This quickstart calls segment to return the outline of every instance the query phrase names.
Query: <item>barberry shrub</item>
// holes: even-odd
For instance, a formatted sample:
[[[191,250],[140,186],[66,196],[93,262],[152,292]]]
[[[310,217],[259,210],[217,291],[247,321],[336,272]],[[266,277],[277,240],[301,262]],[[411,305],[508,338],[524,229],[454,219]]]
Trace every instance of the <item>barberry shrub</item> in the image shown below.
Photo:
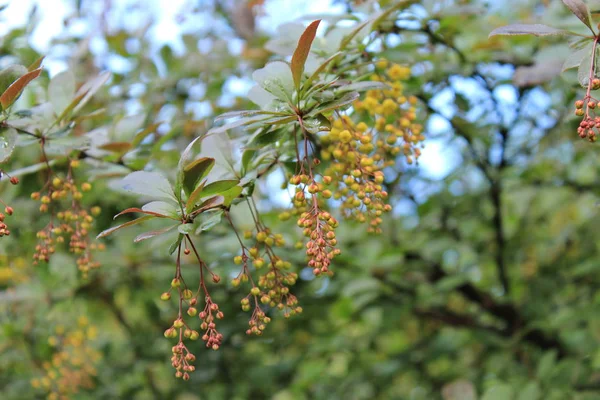
[[[264,221],[253,195],[259,182],[276,170],[286,177],[281,189],[290,193],[289,208],[279,213],[282,221],[294,218],[305,240],[297,239],[294,247],[305,251],[305,262],[315,276],[333,276],[339,250],[336,228],[347,219],[366,224],[368,233],[381,234],[384,215],[392,210],[385,187],[387,167],[395,166],[402,156],[408,165],[417,162],[424,137],[417,116],[418,98],[404,92],[404,82],[411,78],[411,67],[390,62],[373,51],[376,28],[411,2],[401,3],[349,28],[330,27],[323,37],[316,37],[321,20],[310,23],[287,47],[281,37],[270,42],[280,57],[252,73],[255,84],[247,96],[259,109],[225,112],[216,118],[214,127],[192,139],[180,156],[175,174],[165,175],[146,157],[140,157],[160,123],[149,123],[135,116],[122,118],[114,127],[93,129],[93,120],[104,111],[85,106],[110,77],[106,72],[79,86],[72,71],[61,72],[50,80],[46,96],[52,101],[21,112],[11,107],[28,83],[42,74],[43,57],[28,67],[13,65],[0,72],[0,92],[2,139],[6,145],[1,149],[0,162],[6,163],[18,146],[38,146],[40,162],[20,170],[1,173],[14,185],[19,185],[19,177],[37,173],[42,181],[29,197],[36,202],[40,223],[32,265],[48,263],[61,245],[74,255],[83,280],[101,266],[94,253],[105,248],[103,239],[124,228],[159,220],[161,225],[135,237],[136,243],[160,236],[170,243],[163,251],[174,257],[173,273],[159,299],[177,304],[171,324],[165,327],[164,336],[174,341],[171,361],[176,377],[189,380],[196,359],[191,342],[201,339],[207,348],[218,351],[225,336],[219,331],[219,321],[226,317],[211,293],[213,285],[243,286],[245,294],[240,300],[242,310],[250,313],[246,334],[261,335],[278,309],[286,318],[303,312],[293,288],[299,278],[298,267],[287,256],[285,235],[273,231]],[[94,218],[103,211],[85,196],[93,188],[89,173],[99,165],[116,168],[115,173],[95,174],[96,181],[130,172],[116,184],[119,190],[137,195],[146,202],[141,206],[131,205],[114,216],[119,219],[134,213],[137,217],[102,231],[94,240]],[[224,280],[197,246],[204,232],[224,224],[237,237],[240,252],[230,261],[241,268],[236,275]],[[88,385],[92,367],[75,371],[77,383],[67,387],[48,366],[47,375],[32,382],[33,386],[61,394]],[[253,229],[239,230],[231,214],[240,208],[248,209]],[[5,204],[5,211],[0,217],[0,236],[10,236],[8,218],[20,210]],[[196,264],[200,281],[194,282],[183,272],[188,263]],[[68,359],[59,352],[55,355],[56,367]],[[73,334],[65,339],[68,346],[75,342]],[[238,136],[234,142],[228,135],[234,131]]]

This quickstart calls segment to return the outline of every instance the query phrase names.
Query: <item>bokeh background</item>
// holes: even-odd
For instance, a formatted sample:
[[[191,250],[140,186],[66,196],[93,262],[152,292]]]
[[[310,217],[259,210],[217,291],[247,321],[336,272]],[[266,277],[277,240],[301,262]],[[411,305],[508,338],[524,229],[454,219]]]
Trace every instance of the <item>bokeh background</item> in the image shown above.
[[[188,383],[174,379],[169,360],[171,343],[161,336],[175,309],[158,299],[172,276],[173,261],[158,238],[153,244],[133,244],[136,229],[105,241],[108,249],[100,255],[102,267],[83,280],[70,256],[59,252],[48,265],[32,266],[31,258],[40,222],[28,194],[40,187],[39,177],[25,177],[17,188],[0,181],[2,200],[19,205],[21,215],[13,223],[13,236],[0,239],[0,398],[12,400],[52,398],[43,383],[57,381],[48,367],[62,358],[77,359],[88,366],[87,372],[64,371],[79,388],[66,399],[421,399],[470,400],[600,399],[600,341],[599,250],[597,242],[599,178],[597,146],[578,139],[571,105],[582,93],[573,70],[559,74],[570,51],[566,38],[487,38],[491,29],[515,21],[538,22],[583,32],[581,25],[558,0],[443,0],[414,1],[381,30],[376,50],[381,57],[412,67],[405,91],[418,97],[427,139],[418,165],[408,165],[402,160],[388,172],[395,178],[388,188],[394,209],[379,237],[368,236],[361,227],[343,223],[338,236],[344,254],[337,260],[335,278],[313,279],[298,250],[286,249],[301,277],[295,289],[305,311],[289,321],[278,315],[261,338],[246,337],[247,315],[239,309],[240,292],[225,283],[213,292],[227,317],[220,327],[226,341],[217,353],[197,347],[197,370]],[[0,13],[0,68],[17,63],[27,64],[45,54],[44,75],[19,103],[24,107],[46,100],[43,89],[51,77],[69,68],[81,83],[105,69],[114,74],[93,105],[106,108],[106,125],[140,113],[153,122],[161,121],[157,134],[162,144],[151,163],[174,169],[181,151],[192,138],[209,129],[219,112],[253,107],[244,97],[252,83],[250,74],[274,56],[267,50],[269,41],[285,33],[277,26],[323,18],[330,24],[348,24],[350,14],[363,19],[396,1],[345,1],[61,0],[45,1],[8,1]],[[293,223],[280,223],[276,215],[289,204],[289,192],[280,188],[284,175],[272,173],[256,197],[268,223],[293,244],[298,234]],[[234,274],[235,238],[226,226],[218,226],[204,236],[199,248],[223,276]],[[136,200],[111,191],[109,182],[98,170],[90,176],[95,188],[86,201],[102,206],[97,231],[110,227],[113,215]],[[23,147],[11,161],[11,171],[34,163],[38,153]]]

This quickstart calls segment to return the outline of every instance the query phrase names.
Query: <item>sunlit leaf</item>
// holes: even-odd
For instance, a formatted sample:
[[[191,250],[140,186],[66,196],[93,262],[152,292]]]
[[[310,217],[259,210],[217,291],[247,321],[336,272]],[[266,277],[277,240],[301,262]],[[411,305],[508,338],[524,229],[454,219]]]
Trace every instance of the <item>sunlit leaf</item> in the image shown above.
[[[57,116],[60,116],[72,101],[75,94],[75,78],[72,72],[68,69],[53,77],[50,81],[48,88],[48,97],[53,107],[54,111]]]
[[[155,172],[137,171],[126,176],[121,182],[121,187],[125,190],[137,194],[146,196],[154,199],[167,201],[177,203],[177,202],[170,184],[166,178],[160,174]]]

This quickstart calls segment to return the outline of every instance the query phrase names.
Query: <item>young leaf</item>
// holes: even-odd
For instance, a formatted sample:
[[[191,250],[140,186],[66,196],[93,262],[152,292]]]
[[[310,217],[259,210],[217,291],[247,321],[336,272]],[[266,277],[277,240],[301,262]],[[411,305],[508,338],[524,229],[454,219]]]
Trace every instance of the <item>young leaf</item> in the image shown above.
[[[242,157],[241,162],[241,166],[242,172],[241,170],[242,175],[246,175],[249,165],[256,153],[256,149],[246,149],[243,154]]]
[[[177,228],[180,234],[187,235],[193,232],[194,225],[191,223],[186,223],[178,226]]]
[[[221,221],[223,213],[223,210],[215,210],[217,211],[207,212],[210,216],[202,221],[202,222],[199,227],[196,231],[196,234],[200,234],[203,231],[209,230],[211,228],[216,225]]]
[[[216,194],[220,194],[236,186],[240,182],[237,180],[222,180],[220,181],[213,182],[205,186],[201,193],[201,197],[207,197]]]
[[[185,175],[185,168],[188,164],[192,156],[192,149],[196,142],[203,139],[206,136],[200,136],[191,141],[181,155],[178,165],[177,172],[175,188],[175,194],[178,199],[180,199],[182,189]]]
[[[0,104],[4,110],[11,106],[18,98],[28,83],[29,83],[40,75],[42,70],[37,68],[36,70],[29,72],[22,76],[10,85],[4,92],[0,97]]]
[[[178,203],[170,184],[166,178],[160,174],[155,172],[137,171],[126,176],[121,183],[121,187],[125,190],[137,194],[147,196],[154,199]]]
[[[312,43],[316,35],[316,32],[321,20],[316,20],[309,25],[301,36],[299,40],[291,61],[291,68],[294,82],[296,89],[300,89],[301,78],[304,71],[304,66],[308,57]]]
[[[152,216],[144,216],[139,218],[108,229],[103,231],[99,234],[98,233],[97,239],[105,237],[120,229],[130,226],[135,225],[140,223],[151,219],[155,217]]]
[[[183,234],[179,234],[177,240],[173,243],[170,246],[168,251],[170,256],[171,255],[176,251],[184,237],[184,235]]]
[[[171,226],[151,231],[145,232],[139,235],[135,238],[134,239],[134,243],[137,243],[144,240],[149,239],[167,232],[179,225],[173,225]]]
[[[11,155],[15,148],[17,141],[18,136],[17,131],[13,128],[5,128],[0,131],[0,163],[5,162]]]
[[[183,187],[184,191],[188,194],[193,192],[197,187],[202,180],[210,173],[215,164],[215,158],[202,157],[187,165],[184,169],[184,174]]]
[[[363,81],[359,82],[356,82],[341,86],[336,92],[356,91],[358,92],[372,90],[378,90],[391,89],[388,85],[382,82],[374,81]]]
[[[225,206],[229,206],[233,200],[239,196],[242,192],[243,191],[243,187],[239,186],[233,186],[233,187],[225,191],[220,193],[223,198],[223,203]]]
[[[194,208],[198,202],[201,198],[202,190],[204,189],[204,185],[206,181],[204,181],[197,186],[189,196],[186,203],[186,214],[189,214]]]
[[[10,65],[0,71],[0,93],[4,92],[10,85],[22,76],[26,74],[28,71],[26,67],[22,65]]]
[[[595,35],[595,33],[592,27],[591,15],[588,8],[585,3],[581,0],[562,0],[563,2],[577,18],[579,18]]]
[[[72,72],[68,70],[60,73],[51,79],[48,88],[48,96],[56,115],[60,116],[71,103],[75,93],[75,78]]]
[[[314,116],[320,113],[326,112],[327,111],[341,108],[351,104],[361,96],[356,92],[349,92],[340,98],[330,102],[324,103],[310,112],[307,116],[308,117]]]
[[[551,27],[546,25],[540,24],[513,24],[505,26],[493,30],[489,35],[489,37],[497,35],[533,35],[537,36],[558,35],[578,35],[574,33],[569,31],[568,31]]]

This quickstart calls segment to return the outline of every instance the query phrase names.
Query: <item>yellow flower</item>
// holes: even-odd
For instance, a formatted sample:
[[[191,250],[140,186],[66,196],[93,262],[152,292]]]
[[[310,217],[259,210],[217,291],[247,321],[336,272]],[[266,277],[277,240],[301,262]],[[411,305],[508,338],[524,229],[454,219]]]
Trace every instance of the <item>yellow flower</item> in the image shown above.
[[[387,75],[393,80],[402,80],[406,79],[410,76],[411,70],[410,72],[410,68],[398,65],[399,64],[393,64],[387,71]]]

